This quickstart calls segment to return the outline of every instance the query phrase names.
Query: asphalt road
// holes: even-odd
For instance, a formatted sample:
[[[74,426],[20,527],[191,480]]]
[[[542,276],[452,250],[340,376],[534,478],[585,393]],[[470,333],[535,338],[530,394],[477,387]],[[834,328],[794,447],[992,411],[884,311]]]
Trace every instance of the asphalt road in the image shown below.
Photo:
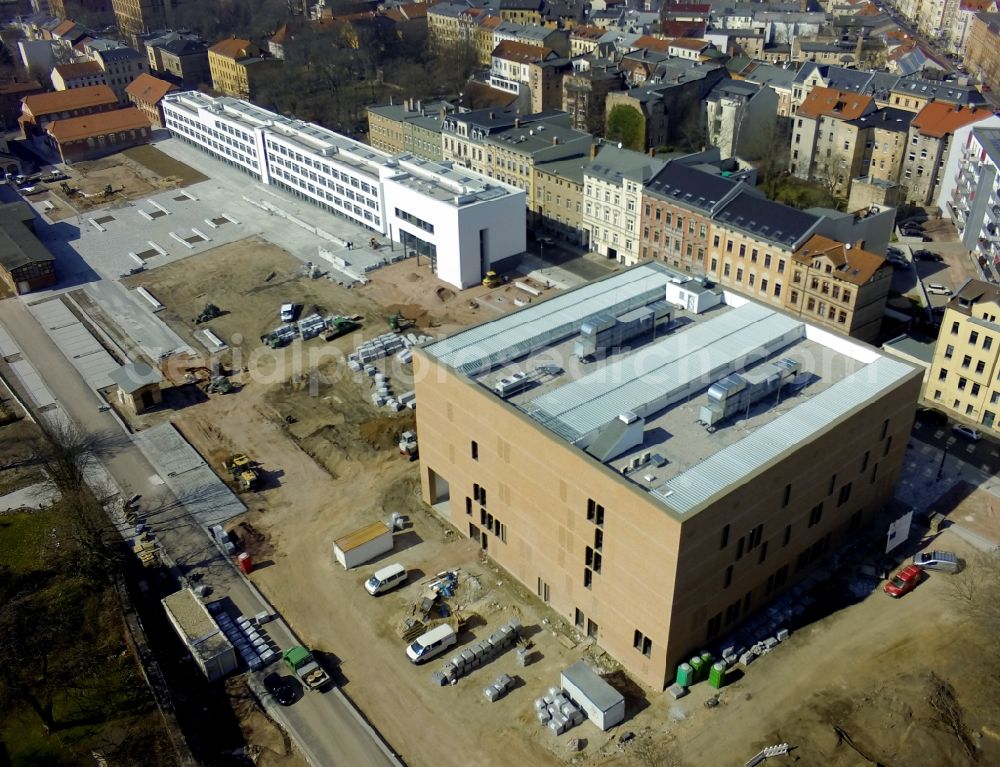
[[[941,423],[934,422],[918,413],[911,436],[922,442],[947,451],[948,454],[989,475],[995,476],[1000,475],[1000,443],[984,435],[979,441],[973,441],[952,431],[953,422]]]
[[[77,427],[95,440],[97,456],[127,496],[141,493],[140,512],[182,575],[213,587],[213,597],[228,597],[240,611],[249,616],[267,608],[234,567],[184,509],[110,413],[99,409],[100,401],[19,300],[0,300],[0,321],[21,348],[23,356],[30,360]],[[399,764],[383,750],[372,731],[340,690],[307,693],[290,707],[282,708],[277,716],[315,767],[392,767]],[[282,622],[276,621],[265,627],[283,650],[296,642]],[[265,708],[279,708],[265,697]]]

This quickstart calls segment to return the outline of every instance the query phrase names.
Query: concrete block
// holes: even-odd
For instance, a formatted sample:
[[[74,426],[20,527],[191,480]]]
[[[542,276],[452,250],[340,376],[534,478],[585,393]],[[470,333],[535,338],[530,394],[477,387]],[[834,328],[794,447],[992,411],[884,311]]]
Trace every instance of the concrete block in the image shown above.
[[[782,629],[777,632],[776,636],[777,642],[782,642],[788,639],[790,634],[789,629]]]
[[[767,637],[763,643],[765,652],[769,651],[775,647],[779,642],[773,637]]]
[[[747,651],[742,654],[739,659],[740,664],[744,666],[748,666],[756,659],[757,655],[752,651]]]
[[[686,696],[689,692],[688,688],[677,684],[673,684],[666,690],[675,700]]]

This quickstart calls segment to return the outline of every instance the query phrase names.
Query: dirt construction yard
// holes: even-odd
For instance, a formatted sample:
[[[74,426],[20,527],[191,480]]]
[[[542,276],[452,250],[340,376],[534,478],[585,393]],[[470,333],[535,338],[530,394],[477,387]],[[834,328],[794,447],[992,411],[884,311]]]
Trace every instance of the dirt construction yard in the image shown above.
[[[412,411],[392,412],[372,405],[370,378],[348,373],[341,359],[363,339],[386,332],[385,316],[397,312],[417,322],[414,332],[436,335],[496,315],[514,307],[513,286],[455,293],[411,260],[375,272],[368,287],[348,289],[326,279],[308,279],[295,259],[268,243],[247,239],[130,279],[148,287],[167,308],[160,315],[197,349],[191,318],[209,301],[225,312],[208,325],[240,351],[236,393],[206,397],[169,414],[174,423],[216,468],[229,452],[247,452],[263,468],[263,489],[242,495],[250,511],[231,525],[259,565],[250,576],[302,638],[338,669],[338,682],[410,767],[588,764],[595,765],[742,765],[763,747],[787,741],[793,751],[766,764],[936,766],[1000,764],[996,678],[978,665],[983,648],[996,648],[955,619],[947,579],[975,577],[975,569],[954,577],[936,573],[900,601],[890,599],[878,589],[866,599],[807,625],[715,696],[703,682],[682,700],[634,685],[603,652],[482,556],[476,546],[421,505],[417,464],[397,452],[398,434],[414,425]],[[396,626],[411,613],[429,578],[452,567],[460,573],[458,590],[447,604],[468,620],[457,650],[486,637],[512,616],[519,619],[533,645],[534,661],[521,669],[510,651],[451,687],[433,687],[430,676],[453,652],[419,667],[409,664]],[[627,721],[606,734],[587,722],[559,738],[537,724],[531,702],[558,681],[559,671],[582,657],[604,671],[627,697]],[[298,340],[286,349],[261,354],[258,336],[278,324],[278,305],[287,301],[365,318],[361,330],[332,342]],[[333,561],[332,540],[395,512],[409,519],[391,554],[348,573]],[[361,586],[374,569],[398,560],[412,573],[407,585],[374,599]],[[508,697],[490,705],[481,690],[502,672],[518,678]],[[407,366],[393,363],[382,366],[398,389],[409,385]],[[946,531],[934,545],[970,555],[960,540]],[[269,764],[300,764],[281,761],[278,739],[270,750]]]

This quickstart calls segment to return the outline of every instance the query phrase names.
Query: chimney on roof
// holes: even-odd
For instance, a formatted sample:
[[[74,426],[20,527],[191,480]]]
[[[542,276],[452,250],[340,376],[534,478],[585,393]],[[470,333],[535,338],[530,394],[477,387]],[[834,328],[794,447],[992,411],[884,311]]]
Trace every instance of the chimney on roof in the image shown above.
[[[559,137],[555,135],[552,138],[552,145],[558,145],[559,143]]]
[[[598,149],[598,142],[593,142],[590,147],[590,151],[589,155],[591,160],[595,159],[597,155]]]
[[[422,112],[422,100],[417,100],[416,103],[416,110]]]
[[[516,128],[520,128],[521,121],[519,116],[518,116],[516,117],[515,118],[514,127]]]
[[[489,118],[492,119],[490,120],[495,119],[495,113],[491,111],[490,113],[489,111]]]

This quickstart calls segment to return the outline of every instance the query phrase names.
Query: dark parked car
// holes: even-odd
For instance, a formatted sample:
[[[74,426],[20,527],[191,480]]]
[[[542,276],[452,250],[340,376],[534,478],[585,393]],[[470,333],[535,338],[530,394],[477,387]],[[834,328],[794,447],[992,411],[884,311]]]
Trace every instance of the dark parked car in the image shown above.
[[[916,260],[938,262],[942,262],[943,260],[942,256],[925,249],[920,249],[913,252],[913,255]]]
[[[264,682],[265,688],[281,706],[290,706],[295,700],[295,690],[290,680],[275,673],[270,673],[265,677]]]
[[[901,233],[903,236],[911,238],[916,238],[923,242],[932,242],[931,238],[919,230],[902,230]]]

